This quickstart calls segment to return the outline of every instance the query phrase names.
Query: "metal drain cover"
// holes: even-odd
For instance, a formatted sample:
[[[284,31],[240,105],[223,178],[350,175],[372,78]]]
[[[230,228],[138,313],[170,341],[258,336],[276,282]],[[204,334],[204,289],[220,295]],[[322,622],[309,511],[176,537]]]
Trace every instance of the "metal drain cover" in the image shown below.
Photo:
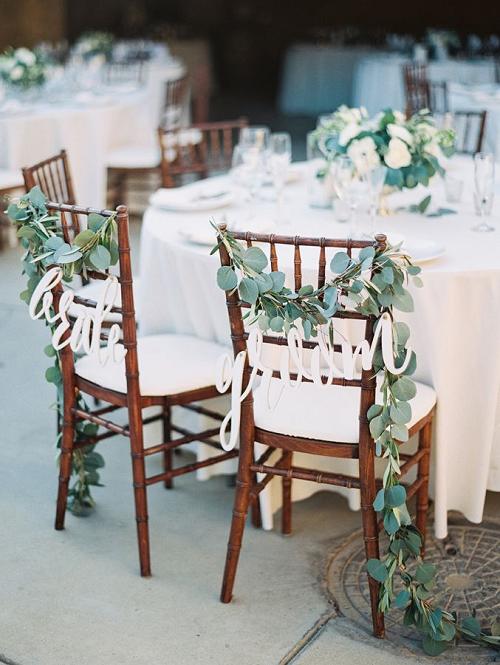
[[[436,565],[438,571],[434,597],[442,607],[459,612],[459,616],[471,615],[474,609],[483,626],[489,626],[495,617],[500,615],[500,524],[491,521],[478,525],[455,520],[450,524],[448,537],[445,541],[433,540],[431,527],[428,535],[426,561]],[[327,586],[329,592],[336,602],[341,614],[351,620],[351,627],[361,630],[363,634],[371,633],[371,622],[368,585],[365,569],[365,557],[361,531],[353,533],[330,557],[327,573]],[[393,609],[386,618],[386,640],[378,642],[378,647],[423,656],[419,637],[413,627],[407,629],[402,622],[402,611]],[[500,661],[498,652],[461,641],[458,647],[433,660],[434,663],[470,663],[475,665]],[[382,542],[382,552],[386,544]]]

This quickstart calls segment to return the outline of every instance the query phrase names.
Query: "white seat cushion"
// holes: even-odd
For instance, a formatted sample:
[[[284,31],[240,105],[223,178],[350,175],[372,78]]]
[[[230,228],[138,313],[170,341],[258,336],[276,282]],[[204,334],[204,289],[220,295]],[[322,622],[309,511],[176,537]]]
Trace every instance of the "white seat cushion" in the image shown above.
[[[126,146],[109,152],[107,156],[107,162],[108,168],[154,168],[159,167],[160,161],[160,154],[159,147],[153,146]]]
[[[7,189],[20,188],[24,188],[23,179],[20,170],[14,170],[10,171],[8,170],[0,169],[0,190]]]
[[[98,302],[103,292],[105,281],[101,280],[93,280],[87,284],[75,290],[75,292],[79,297]],[[84,305],[73,303],[69,310],[70,317],[76,317],[81,309],[87,307]],[[119,313],[110,312],[105,318],[106,321],[111,322],[116,322],[120,323],[122,318]],[[121,292],[118,288],[114,304],[115,307],[121,307]],[[136,294],[139,282],[139,278],[135,277],[133,279],[133,288],[134,292]],[[110,302],[110,298],[106,297],[105,303],[108,304]]]
[[[228,351],[225,347],[190,336],[165,334],[146,336],[138,339],[138,355],[140,391],[143,396],[163,396],[210,386],[214,384],[217,358]],[[110,361],[102,367],[94,355],[83,357],[76,362],[75,369],[77,375],[101,386],[122,393],[126,393],[125,362],[115,363]]]
[[[255,426],[273,432],[313,439],[346,443],[357,443],[359,439],[359,416],[360,388],[336,386],[318,386],[312,383],[303,382],[298,388],[290,388],[287,384],[275,409],[268,409],[267,393],[260,384],[254,391],[254,404]],[[417,382],[417,395],[410,403],[412,408],[412,420],[407,426],[410,427],[428,413],[436,403],[436,394],[431,387]],[[281,381],[276,378],[271,380],[271,407],[279,394]],[[382,393],[377,389],[377,403],[382,403]]]

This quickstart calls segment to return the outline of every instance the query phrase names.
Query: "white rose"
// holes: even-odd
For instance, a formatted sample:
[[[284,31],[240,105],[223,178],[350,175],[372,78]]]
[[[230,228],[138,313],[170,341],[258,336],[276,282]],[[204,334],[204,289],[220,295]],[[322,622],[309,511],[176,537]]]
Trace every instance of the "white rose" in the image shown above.
[[[361,139],[352,141],[352,142],[346,152],[353,162],[357,171],[362,176],[380,165],[380,160],[374,140],[368,136]]]
[[[387,130],[390,136],[394,138],[399,138],[410,146],[413,145],[413,137],[409,131],[405,127],[391,123],[387,126]]]
[[[405,114],[400,111],[393,111],[393,114],[395,118],[396,124],[400,125],[404,124],[406,119]]]
[[[385,162],[389,168],[396,169],[402,168],[410,165],[412,160],[410,152],[406,143],[399,138],[392,138],[389,143],[388,150],[384,157]]]
[[[36,57],[33,52],[26,48],[18,48],[15,52],[15,58],[20,62],[28,66],[33,66],[36,62]]]
[[[344,128],[340,133],[339,138],[339,145],[344,146],[346,145],[362,131],[362,128],[359,124],[351,123]]]
[[[11,70],[10,74],[10,78],[13,82],[14,81],[20,80],[23,76],[25,70],[24,69],[21,65],[17,65]]]

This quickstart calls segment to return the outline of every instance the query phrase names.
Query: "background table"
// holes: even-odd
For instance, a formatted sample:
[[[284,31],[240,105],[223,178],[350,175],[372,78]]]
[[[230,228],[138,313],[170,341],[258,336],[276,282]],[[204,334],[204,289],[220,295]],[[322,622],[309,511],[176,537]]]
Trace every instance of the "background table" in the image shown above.
[[[402,67],[408,60],[400,56],[386,55],[372,55],[358,60],[354,73],[352,104],[356,106],[365,106],[371,115],[389,107],[396,109],[404,110],[405,106]],[[429,62],[428,67],[428,73],[430,80],[438,82],[455,82],[465,84],[495,83],[495,67],[493,59],[464,60],[450,59],[445,61]]]
[[[293,45],[286,53],[284,62],[279,100],[279,107],[282,112],[288,114],[302,114],[317,115],[323,112],[332,111],[341,104],[350,104],[353,96],[353,78],[356,65],[363,56],[370,52],[369,48],[343,47],[328,45],[305,44]]]
[[[473,212],[472,191],[472,163],[463,159],[453,160],[449,168],[469,181],[458,214],[436,218],[400,213],[380,220],[381,229],[389,233],[403,234],[409,244],[432,238],[446,246],[444,257],[425,264],[423,273],[424,289],[414,289],[415,314],[405,315],[411,324],[411,342],[418,355],[417,379],[433,386],[439,396],[434,440],[431,491],[435,499],[435,527],[438,538],[446,535],[447,510],[457,509],[473,522],[481,521],[486,489],[500,491],[500,355],[498,351],[498,331],[500,327],[500,225],[493,234],[477,234],[470,229],[477,221]],[[145,214],[141,242],[141,280],[138,302],[141,334],[175,332],[195,335],[227,344],[229,337],[224,297],[214,281],[219,259],[210,256],[208,247],[187,243],[181,233],[207,229],[210,216],[217,221],[226,220],[242,229],[271,230],[275,204],[261,203],[254,221],[247,221],[248,210],[242,205],[207,213],[175,213],[149,207]],[[290,226],[276,230],[283,233],[337,237],[345,237],[347,227],[334,221],[332,211],[308,208],[304,182],[286,188]],[[323,459],[324,467],[347,473],[356,470],[356,461]],[[316,484],[294,481],[294,500],[318,491]],[[408,194],[396,195],[407,203],[420,201],[423,191],[414,190]],[[359,507],[358,491],[334,488],[348,496],[351,507]],[[440,180],[433,188],[435,201],[443,202],[444,196]],[[268,494],[264,514],[275,508],[279,500]],[[304,254],[304,284],[313,273],[311,262],[309,272]],[[498,217],[500,206],[495,205],[494,218]]]
[[[105,94],[93,95],[89,92],[81,92],[61,102],[52,103],[48,101],[26,104],[10,110],[0,111],[0,167],[12,170],[33,164],[54,154],[63,148],[67,149],[71,165],[77,201],[85,206],[106,207],[106,174],[107,152],[130,143],[131,137],[154,143],[164,97],[164,88],[167,80],[180,76],[185,69],[179,61],[172,60],[164,63],[149,63],[145,85],[135,91],[121,91],[110,86]]]

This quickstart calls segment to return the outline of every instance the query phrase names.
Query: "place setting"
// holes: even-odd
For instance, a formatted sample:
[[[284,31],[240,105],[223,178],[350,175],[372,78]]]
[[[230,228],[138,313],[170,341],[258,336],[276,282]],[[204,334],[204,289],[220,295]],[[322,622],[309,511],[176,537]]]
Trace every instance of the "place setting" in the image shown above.
[[[100,7],[52,0],[40,12],[35,3],[19,0],[0,29],[0,223],[2,344],[0,348],[5,470],[0,509],[8,538],[0,553],[5,579],[0,662],[45,665],[130,665],[134,663],[288,665],[420,663],[427,658],[441,665],[490,663],[499,650],[500,368],[500,187],[498,163],[500,40],[479,8],[474,35],[424,0],[418,21],[403,8],[389,21],[368,6],[362,23],[327,3],[286,9],[236,1],[207,9],[196,0],[179,4],[100,1]]]

